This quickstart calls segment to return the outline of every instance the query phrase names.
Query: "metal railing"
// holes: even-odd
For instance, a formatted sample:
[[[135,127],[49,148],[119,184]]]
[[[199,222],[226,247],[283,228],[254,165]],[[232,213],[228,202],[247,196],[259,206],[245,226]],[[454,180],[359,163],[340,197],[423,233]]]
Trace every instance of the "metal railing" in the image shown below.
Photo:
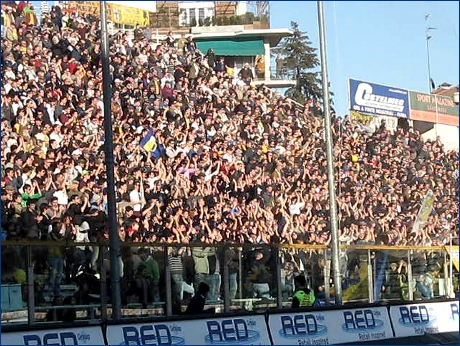
[[[124,243],[121,248],[119,280],[122,294],[122,319],[146,316],[173,316],[183,312],[200,282],[206,282],[211,288],[206,304],[215,308],[216,312],[289,307],[294,289],[294,276],[301,274],[305,275],[319,302],[325,305],[334,305],[334,287],[330,276],[331,252],[326,246],[303,245],[223,244],[214,245],[202,244],[162,244]],[[54,242],[19,242],[3,241],[2,246],[2,323],[39,324],[48,321],[93,320],[112,320],[110,298],[110,260],[108,244],[85,244]],[[449,272],[450,256],[444,247],[430,247],[342,246],[339,254],[343,303],[371,303],[381,301],[400,301],[425,300],[449,296],[458,291],[458,278]],[[139,268],[140,263],[145,263],[147,269]]]

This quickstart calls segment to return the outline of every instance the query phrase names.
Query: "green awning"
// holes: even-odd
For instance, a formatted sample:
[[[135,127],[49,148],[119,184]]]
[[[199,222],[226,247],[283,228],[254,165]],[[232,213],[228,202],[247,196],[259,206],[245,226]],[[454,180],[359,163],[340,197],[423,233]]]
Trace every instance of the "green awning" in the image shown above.
[[[199,41],[195,38],[197,47],[205,55],[208,49],[212,48],[217,56],[221,55],[224,56],[247,56],[264,55],[265,53],[264,45],[263,40],[259,39],[259,40],[217,40]]]

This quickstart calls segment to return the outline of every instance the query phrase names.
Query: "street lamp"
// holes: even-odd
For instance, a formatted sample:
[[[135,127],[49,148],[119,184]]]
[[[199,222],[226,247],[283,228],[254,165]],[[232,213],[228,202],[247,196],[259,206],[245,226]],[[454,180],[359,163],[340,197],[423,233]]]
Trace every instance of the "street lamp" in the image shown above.
[[[430,62],[430,61],[429,40],[433,38],[433,36],[429,35],[429,31],[431,30],[435,30],[436,28],[428,26],[428,19],[430,16],[430,14],[426,14],[425,17],[426,26],[425,24],[426,37],[427,57],[428,74],[429,84],[429,88],[430,94],[435,87],[434,83],[431,77]]]

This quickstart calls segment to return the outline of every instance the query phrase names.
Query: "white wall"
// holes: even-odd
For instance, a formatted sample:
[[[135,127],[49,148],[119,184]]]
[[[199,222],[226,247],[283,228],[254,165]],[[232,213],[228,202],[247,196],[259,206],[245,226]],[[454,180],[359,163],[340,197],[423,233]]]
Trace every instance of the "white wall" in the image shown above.
[[[236,8],[236,15],[244,15],[247,11],[247,2],[245,1],[239,1]]]
[[[204,18],[212,18],[214,15],[214,2],[180,2],[178,6],[179,10],[179,21],[180,25],[185,26],[190,25],[193,17],[190,17],[190,10],[195,8],[195,15],[194,17],[198,23],[199,19],[199,13],[201,9],[204,13]]]
[[[440,124],[435,124],[433,128],[422,135],[423,140],[431,139],[435,140],[438,135],[442,143],[443,143],[446,150],[457,150],[458,152],[459,146],[459,128],[455,126]]]

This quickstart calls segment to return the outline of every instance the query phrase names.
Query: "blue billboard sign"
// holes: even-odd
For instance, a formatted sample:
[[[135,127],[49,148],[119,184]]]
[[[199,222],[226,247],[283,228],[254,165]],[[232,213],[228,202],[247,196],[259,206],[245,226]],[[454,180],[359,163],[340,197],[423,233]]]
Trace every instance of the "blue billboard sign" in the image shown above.
[[[377,84],[349,79],[349,96],[350,110],[359,112],[363,114],[378,116],[389,116],[401,118],[409,118],[409,95],[408,90],[385,86]]]

